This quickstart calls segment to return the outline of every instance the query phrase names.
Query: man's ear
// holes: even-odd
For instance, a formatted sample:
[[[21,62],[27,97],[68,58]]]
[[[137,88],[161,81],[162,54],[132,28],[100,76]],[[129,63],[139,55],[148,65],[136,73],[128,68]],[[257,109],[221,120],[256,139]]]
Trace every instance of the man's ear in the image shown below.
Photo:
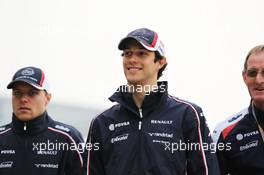
[[[245,83],[246,83],[247,79],[246,71],[244,69],[242,72],[242,76]]]
[[[165,58],[163,55],[162,59],[160,59],[158,60],[159,64],[159,69],[160,69],[166,64],[167,64],[166,56]]]
[[[47,106],[51,99],[51,93],[47,93],[45,94],[46,98],[46,106]]]

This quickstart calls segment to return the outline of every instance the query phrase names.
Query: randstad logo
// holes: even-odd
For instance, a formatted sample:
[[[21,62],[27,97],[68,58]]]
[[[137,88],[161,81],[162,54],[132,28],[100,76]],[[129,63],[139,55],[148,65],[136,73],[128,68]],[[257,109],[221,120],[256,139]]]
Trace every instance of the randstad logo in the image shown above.
[[[23,75],[29,76],[34,74],[35,73],[33,69],[31,68],[27,68],[25,69],[20,73]]]
[[[130,124],[129,122],[123,122],[115,124],[110,124],[109,126],[109,130],[112,131],[114,131],[116,127],[117,128],[121,128],[120,127],[131,125]]]
[[[58,164],[36,164],[34,165],[38,168],[52,168],[57,169],[58,168]]]

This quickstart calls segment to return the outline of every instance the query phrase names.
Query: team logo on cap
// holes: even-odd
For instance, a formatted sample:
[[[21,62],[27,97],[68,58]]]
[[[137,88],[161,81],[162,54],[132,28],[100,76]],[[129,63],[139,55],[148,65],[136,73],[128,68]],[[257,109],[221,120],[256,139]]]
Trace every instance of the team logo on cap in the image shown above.
[[[31,68],[27,68],[23,70],[22,70],[21,74],[26,76],[30,76],[34,74],[35,73],[33,69]]]

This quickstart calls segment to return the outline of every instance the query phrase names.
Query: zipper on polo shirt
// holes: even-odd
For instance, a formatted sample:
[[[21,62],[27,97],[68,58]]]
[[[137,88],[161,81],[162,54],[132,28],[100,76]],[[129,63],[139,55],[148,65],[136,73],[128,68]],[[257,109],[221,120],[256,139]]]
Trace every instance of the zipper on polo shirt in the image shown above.
[[[139,113],[139,117],[138,132],[138,162],[137,160],[138,164],[138,174],[142,174],[142,152],[141,154],[142,150],[142,144],[141,146],[142,138],[142,125],[143,115],[142,108],[140,108],[138,109]]]
[[[27,123],[25,121],[23,129],[25,132],[27,129]]]
[[[142,121],[139,121],[139,128],[137,129],[141,130],[142,125]]]
[[[140,119],[138,129],[141,130],[142,126],[142,121],[141,121],[143,117],[142,110],[143,109],[139,108]]]

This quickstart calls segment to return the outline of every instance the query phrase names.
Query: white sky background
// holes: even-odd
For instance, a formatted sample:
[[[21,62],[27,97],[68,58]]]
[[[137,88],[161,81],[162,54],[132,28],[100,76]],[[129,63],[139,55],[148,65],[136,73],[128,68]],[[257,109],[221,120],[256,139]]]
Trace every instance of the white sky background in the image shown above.
[[[169,64],[161,80],[169,80],[169,94],[194,102],[203,108],[211,130],[220,121],[248,106],[250,99],[246,87],[243,82],[241,74],[245,57],[250,48],[256,45],[263,44],[264,38],[264,0],[258,0],[159,0],[135,0],[131,1],[123,0],[23,0],[0,0],[0,94],[11,98],[11,92],[6,87],[13,75],[19,68],[30,65],[40,67],[44,70],[51,83],[53,95],[53,102],[78,106],[105,108],[111,105],[107,98],[115,91],[120,84],[125,84],[126,80],[123,74],[121,53],[117,48],[118,42],[129,32],[137,28],[145,27],[155,30],[159,35],[165,46],[167,59]]]

